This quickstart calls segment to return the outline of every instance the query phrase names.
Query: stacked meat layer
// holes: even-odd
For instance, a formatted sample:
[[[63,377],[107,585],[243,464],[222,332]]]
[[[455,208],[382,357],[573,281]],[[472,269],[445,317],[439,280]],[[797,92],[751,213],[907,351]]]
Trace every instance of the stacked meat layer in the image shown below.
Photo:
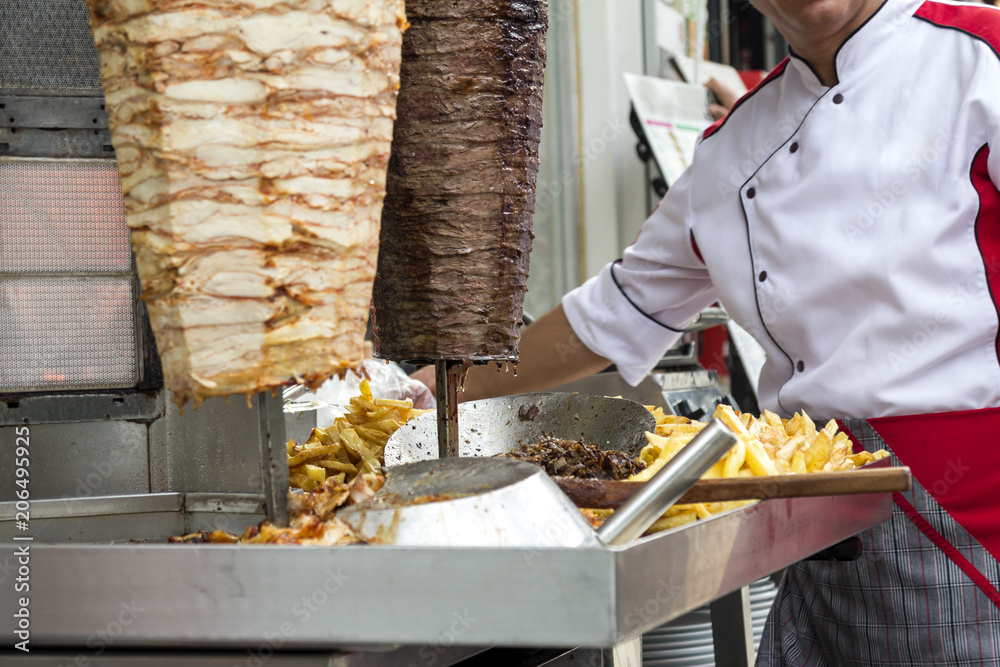
[[[376,260],[379,226],[396,104],[404,12],[402,0],[87,0],[101,63],[101,74],[138,268],[168,387],[180,401],[237,393],[250,394],[295,380],[316,383],[360,362]]]
[[[377,355],[398,360],[469,359],[515,359],[527,281],[540,129],[547,18],[545,0],[408,0],[407,13],[411,26],[404,35],[398,120],[394,131],[374,300]]]

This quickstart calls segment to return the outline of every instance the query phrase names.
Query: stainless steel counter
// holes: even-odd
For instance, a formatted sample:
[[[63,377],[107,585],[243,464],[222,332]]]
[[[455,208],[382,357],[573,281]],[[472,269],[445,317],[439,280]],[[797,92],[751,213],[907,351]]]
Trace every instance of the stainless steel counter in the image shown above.
[[[249,649],[268,642],[283,649],[388,649],[401,646],[611,647],[887,519],[891,513],[890,494],[769,500],[638,541],[626,547],[569,549],[337,547],[137,544],[30,544],[31,649],[66,647]],[[15,644],[15,595],[0,595],[0,632],[7,647]],[[10,553],[19,543],[6,541]]]

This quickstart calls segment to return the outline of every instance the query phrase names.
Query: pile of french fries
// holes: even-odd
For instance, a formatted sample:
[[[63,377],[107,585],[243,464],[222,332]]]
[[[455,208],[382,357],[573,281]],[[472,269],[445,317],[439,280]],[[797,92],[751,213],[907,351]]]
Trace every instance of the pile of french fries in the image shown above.
[[[790,419],[783,419],[768,410],[760,417],[737,412],[730,406],[720,405],[713,416],[728,426],[738,438],[738,443],[701,478],[710,479],[850,470],[888,455],[886,451],[852,453],[852,444],[847,434],[839,432],[836,421],[831,419],[820,430],[806,413],[797,413]],[[661,409],[647,406],[656,420],[655,433],[647,433],[648,445],[641,450],[640,458],[647,466],[645,470],[631,477],[629,481],[647,481],[708,424],[668,414]],[[731,501],[673,506],[647,530],[647,534],[671,528],[757,501]]]
[[[390,436],[406,421],[429,411],[414,409],[411,399],[400,400],[373,398],[368,380],[364,379],[360,386],[360,395],[351,399],[348,412],[325,429],[315,428],[305,443],[297,445],[291,439],[287,444],[290,487],[309,491],[331,478],[348,484],[360,473],[380,473],[383,462],[383,450]]]

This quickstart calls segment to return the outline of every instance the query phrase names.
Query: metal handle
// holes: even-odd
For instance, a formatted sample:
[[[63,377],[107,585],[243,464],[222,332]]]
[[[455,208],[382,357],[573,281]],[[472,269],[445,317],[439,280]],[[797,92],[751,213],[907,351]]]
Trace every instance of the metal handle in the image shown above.
[[[737,443],[737,439],[721,421],[713,420],[640,489],[634,496],[611,515],[598,531],[598,537],[605,545],[623,545],[637,538],[650,526],[696,482],[713,465]]]
[[[701,312],[697,318],[687,325],[684,329],[684,333],[691,333],[728,323],[730,318],[725,310],[720,308],[706,308]]]

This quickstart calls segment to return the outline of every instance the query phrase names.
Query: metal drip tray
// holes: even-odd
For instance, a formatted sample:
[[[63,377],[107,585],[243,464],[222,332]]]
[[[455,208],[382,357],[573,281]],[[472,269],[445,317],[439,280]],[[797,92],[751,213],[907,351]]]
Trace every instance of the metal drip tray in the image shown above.
[[[454,633],[454,645],[529,647],[573,646],[608,647],[634,637],[885,520],[891,516],[891,494],[769,500],[618,547],[515,547],[465,548],[369,546],[324,547],[248,545],[91,544],[31,544],[31,647],[83,647],[121,614],[123,603],[142,610],[115,638],[115,648],[211,647],[216,649],[258,646],[261,637],[282,635],[286,649],[434,644],[461,618],[461,633]],[[0,596],[0,635],[12,646],[15,641],[15,596]]]

